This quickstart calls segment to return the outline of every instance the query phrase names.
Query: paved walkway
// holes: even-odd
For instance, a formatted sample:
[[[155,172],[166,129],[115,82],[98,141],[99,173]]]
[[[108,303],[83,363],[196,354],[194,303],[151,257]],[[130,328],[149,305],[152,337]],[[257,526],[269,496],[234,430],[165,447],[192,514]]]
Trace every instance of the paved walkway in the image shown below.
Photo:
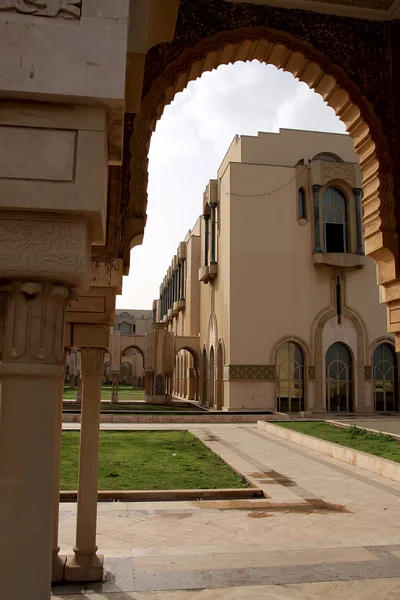
[[[126,600],[130,599],[179,600],[303,599],[326,598],[337,600],[400,600],[400,484],[260,432],[253,425],[127,426],[116,424],[102,429],[189,429],[235,468],[265,490],[266,500],[236,501],[129,503],[99,504],[98,527],[98,550],[106,555],[107,580],[102,584],[54,588],[55,597],[67,600]],[[60,517],[60,543],[62,551],[70,553],[74,542],[76,505],[62,503]],[[68,423],[68,430],[77,427]]]

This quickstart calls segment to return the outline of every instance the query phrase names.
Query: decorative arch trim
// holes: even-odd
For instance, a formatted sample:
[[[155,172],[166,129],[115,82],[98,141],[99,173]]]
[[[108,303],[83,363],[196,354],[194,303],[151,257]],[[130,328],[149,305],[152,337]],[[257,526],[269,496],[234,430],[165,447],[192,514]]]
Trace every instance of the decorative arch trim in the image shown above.
[[[143,360],[143,364],[144,364],[145,358],[144,353],[144,349],[141,348],[137,345],[133,344],[126,347],[122,350],[121,359],[125,357],[125,353],[127,350],[134,349],[138,351],[141,355]]]
[[[257,60],[291,73],[321,96],[342,121],[353,140],[363,176],[364,235],[366,242],[366,252],[377,261],[380,284],[395,280],[397,252],[393,168],[388,142],[383,133],[381,123],[372,105],[342,68],[310,44],[286,32],[263,27],[244,27],[220,32],[216,35],[202,40],[194,46],[185,50],[179,58],[169,64],[161,75],[155,79],[148,94],[144,97],[139,115],[135,118],[130,144],[131,157],[130,204],[127,217],[146,220],[148,171],[148,154],[151,135],[166,106],[171,103],[177,93],[183,91],[190,81],[197,79],[205,72],[216,69],[219,65]]]
[[[345,305],[343,312],[343,316],[351,322],[356,332],[357,338],[357,356],[354,356],[354,352],[350,349],[353,361],[353,369],[356,369],[357,375],[357,387],[356,392],[357,406],[360,407],[364,406],[364,385],[366,346],[366,340],[367,336],[365,324],[360,316],[352,309]],[[323,397],[323,385],[324,379],[325,357],[322,351],[322,338],[323,330],[327,322],[337,314],[334,308],[330,307],[320,312],[317,316],[312,326],[312,334],[314,339],[316,374],[316,394],[317,406],[320,404]],[[348,347],[343,341],[337,340],[338,342],[342,343]]]
[[[372,366],[373,360],[373,356],[377,348],[382,344],[386,344],[390,346],[394,352],[396,352],[395,347],[395,341],[394,337],[388,336],[382,336],[377,338],[369,345],[367,353],[367,361],[368,365]]]
[[[274,345],[271,350],[270,357],[270,364],[275,366],[276,362],[276,354],[278,349],[282,344],[289,343],[293,343],[299,346],[303,353],[305,360],[307,366],[311,364],[311,352],[309,346],[305,340],[298,336],[291,335],[287,335],[279,339]]]

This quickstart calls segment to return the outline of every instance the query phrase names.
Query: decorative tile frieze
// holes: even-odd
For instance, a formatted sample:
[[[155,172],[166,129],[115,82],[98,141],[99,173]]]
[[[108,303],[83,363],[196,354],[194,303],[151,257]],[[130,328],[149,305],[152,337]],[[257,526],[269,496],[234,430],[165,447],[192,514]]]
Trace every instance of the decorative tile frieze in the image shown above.
[[[315,365],[312,365],[308,366],[308,380],[311,381],[315,381],[316,379],[316,367]]]
[[[155,382],[155,395],[164,395],[165,393],[165,389],[164,376],[161,374],[157,374]]]
[[[276,372],[275,365],[228,365],[228,374],[229,380],[240,380],[245,381],[249,380],[266,381],[275,381],[276,377]]]
[[[364,366],[364,380],[367,381],[371,381],[373,377],[372,376],[372,366]]]

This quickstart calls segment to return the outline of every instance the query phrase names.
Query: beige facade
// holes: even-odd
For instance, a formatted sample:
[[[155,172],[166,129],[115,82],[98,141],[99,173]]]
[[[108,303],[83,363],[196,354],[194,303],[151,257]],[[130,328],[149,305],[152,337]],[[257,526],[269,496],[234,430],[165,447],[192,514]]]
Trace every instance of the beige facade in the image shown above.
[[[228,411],[267,410],[286,412],[309,411],[315,413],[330,411],[365,412],[397,410],[397,359],[394,348],[394,337],[387,334],[386,306],[380,304],[375,265],[364,253],[361,214],[361,174],[350,137],[334,134],[283,130],[278,134],[235,137],[218,171],[218,179],[210,181],[203,199],[203,214],[181,244],[161,287],[158,308],[159,320],[167,321],[169,330],[178,336],[199,336],[200,355],[198,362],[196,393],[189,391],[189,383],[195,364],[192,355],[182,349],[177,355],[174,376],[174,394],[180,397],[197,398],[207,406]]]

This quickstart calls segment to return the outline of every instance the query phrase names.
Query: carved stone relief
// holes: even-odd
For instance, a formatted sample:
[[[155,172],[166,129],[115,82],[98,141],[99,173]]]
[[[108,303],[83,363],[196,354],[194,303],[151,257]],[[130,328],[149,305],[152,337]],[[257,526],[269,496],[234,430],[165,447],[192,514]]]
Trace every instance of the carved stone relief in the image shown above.
[[[315,381],[316,379],[316,366],[314,366],[310,365],[309,367],[308,365],[308,380],[311,381]]]
[[[31,277],[34,273],[37,277],[80,284],[86,281],[89,288],[90,248],[85,220],[64,220],[60,218],[56,221],[37,217],[33,219],[27,216],[26,218],[0,218],[0,270],[3,278]]]
[[[155,395],[164,395],[165,393],[165,389],[164,376],[161,374],[157,374],[155,382]]]
[[[372,379],[372,366],[364,366],[364,380],[367,381],[371,381]]]
[[[15,12],[37,16],[48,17],[58,17],[72,19],[79,19],[81,16],[82,4],[82,0],[0,0],[0,12]]]
[[[355,187],[356,183],[355,174],[355,169],[353,165],[346,163],[334,163],[326,162],[322,161],[321,169],[321,173],[322,185],[324,185],[330,181],[334,179],[342,180],[347,182],[351,187]]]

